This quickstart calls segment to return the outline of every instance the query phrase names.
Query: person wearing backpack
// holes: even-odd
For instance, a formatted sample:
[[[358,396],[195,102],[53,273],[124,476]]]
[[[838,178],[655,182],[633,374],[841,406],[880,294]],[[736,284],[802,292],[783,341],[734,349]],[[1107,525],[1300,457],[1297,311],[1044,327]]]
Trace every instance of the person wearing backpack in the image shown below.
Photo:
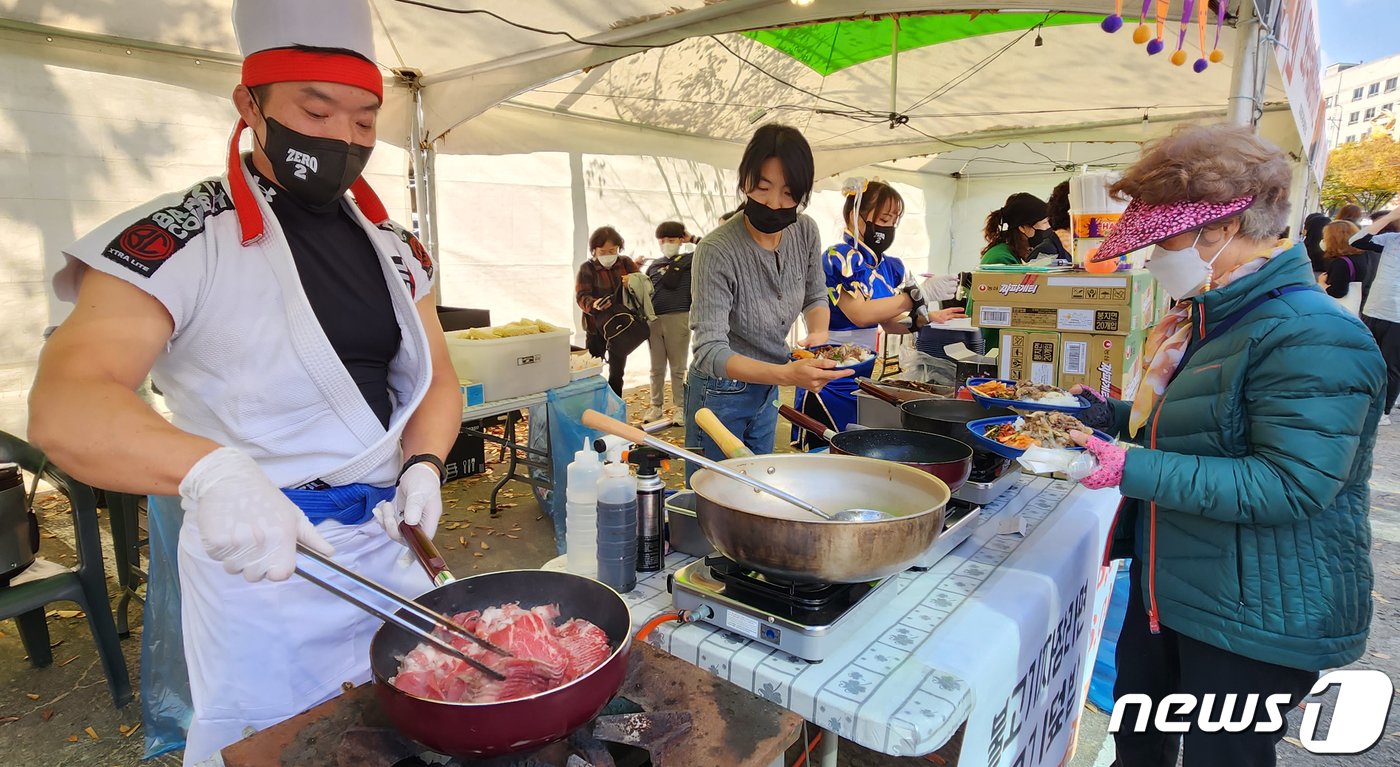
[[[690,234],[681,222],[667,221],[658,225],[655,234],[662,256],[647,266],[646,273],[652,284],[651,304],[657,319],[651,323],[649,345],[651,360],[651,407],[646,416],[645,421],[655,421],[664,417],[666,371],[669,365],[671,377],[672,401],[675,412],[673,419],[675,426],[684,427],[685,382],[688,366],[690,339],[691,277],[693,249],[682,253],[682,247],[700,242],[700,238]]]

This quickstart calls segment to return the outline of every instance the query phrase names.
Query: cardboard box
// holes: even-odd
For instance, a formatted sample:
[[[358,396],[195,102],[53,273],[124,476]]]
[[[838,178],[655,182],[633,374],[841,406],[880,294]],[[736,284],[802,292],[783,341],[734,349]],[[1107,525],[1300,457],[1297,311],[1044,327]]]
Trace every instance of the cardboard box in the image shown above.
[[[1154,326],[1162,319],[1170,307],[1172,302],[1170,297],[1165,290],[1156,289],[1155,294],[1153,321]]]
[[[1125,336],[1101,334],[1088,334],[1068,333],[1060,334],[1059,355],[1059,386],[1065,389],[1079,383],[1107,397],[1122,398],[1137,369],[1141,366],[1145,332],[1137,332]]]
[[[459,433],[458,438],[449,452],[445,463],[446,473],[444,481],[450,481],[482,473],[486,468],[484,439],[479,435],[468,432],[468,427],[464,425]]]
[[[463,408],[465,409],[481,405],[485,403],[484,392],[484,385],[480,383],[459,380],[459,385],[463,400]]]
[[[1060,351],[1060,333],[1042,333],[1017,330],[1007,330],[1000,333],[1001,344],[999,373],[1002,378],[1019,381],[1029,381],[1053,386],[1057,386]]]
[[[1078,272],[1034,273],[974,272],[971,297],[974,305],[971,314],[974,325],[980,328],[1002,328],[1066,332],[1127,334],[1150,327],[1154,321],[1156,292],[1154,280],[1144,270],[1099,275]]]

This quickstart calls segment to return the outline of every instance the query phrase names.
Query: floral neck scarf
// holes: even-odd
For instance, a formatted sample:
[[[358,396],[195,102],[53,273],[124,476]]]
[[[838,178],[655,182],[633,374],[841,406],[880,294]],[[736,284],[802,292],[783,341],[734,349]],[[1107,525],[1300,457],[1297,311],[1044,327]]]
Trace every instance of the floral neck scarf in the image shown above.
[[[1135,436],[1147,421],[1179,367],[1192,337],[1193,314],[1198,303],[1194,301],[1178,302],[1149,333],[1146,339],[1142,366],[1137,372],[1125,393],[1132,401],[1129,423],[1129,434]],[[1259,271],[1278,250],[1250,260],[1214,281],[1211,288],[1219,288]]]

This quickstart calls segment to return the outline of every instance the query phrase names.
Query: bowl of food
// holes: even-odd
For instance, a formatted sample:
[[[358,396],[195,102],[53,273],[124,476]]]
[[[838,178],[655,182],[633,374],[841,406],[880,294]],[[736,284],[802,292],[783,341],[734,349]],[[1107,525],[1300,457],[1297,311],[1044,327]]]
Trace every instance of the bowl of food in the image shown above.
[[[1068,413],[1049,411],[1039,411],[1017,416],[1003,416],[971,421],[967,423],[967,429],[976,445],[1005,458],[1018,459],[1030,446],[1051,449],[1081,450],[1068,433],[1075,430],[1092,434],[1107,442],[1113,442],[1112,437],[1100,431],[1091,429]]]
[[[1081,395],[1074,395],[1063,389],[1049,385],[1030,382],[1021,382],[1005,379],[981,378],[969,378],[966,386],[974,400],[985,407],[1007,407],[1021,411],[1074,413],[1086,411],[1092,404]]]
[[[858,344],[837,344],[814,347],[794,349],[790,354],[790,358],[796,360],[820,358],[835,362],[837,368],[852,368],[867,364],[872,364],[876,356],[874,350]]]

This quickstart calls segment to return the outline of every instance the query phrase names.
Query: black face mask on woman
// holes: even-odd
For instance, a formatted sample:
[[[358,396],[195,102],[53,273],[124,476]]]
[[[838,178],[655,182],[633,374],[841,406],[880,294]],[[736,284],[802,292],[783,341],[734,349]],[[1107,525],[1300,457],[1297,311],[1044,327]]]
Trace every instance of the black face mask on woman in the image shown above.
[[[775,234],[794,224],[797,219],[797,207],[773,209],[749,196],[744,207],[744,215],[752,226],[759,231],[768,234]]]
[[[881,226],[869,221],[865,221],[865,232],[862,238],[866,245],[875,253],[882,256],[893,243],[895,238],[895,226]]]
[[[1044,255],[1053,255],[1068,258],[1069,254],[1065,250],[1059,237],[1053,230],[1047,229],[1043,230],[1037,230],[1035,235],[1029,240],[1031,256]]]

